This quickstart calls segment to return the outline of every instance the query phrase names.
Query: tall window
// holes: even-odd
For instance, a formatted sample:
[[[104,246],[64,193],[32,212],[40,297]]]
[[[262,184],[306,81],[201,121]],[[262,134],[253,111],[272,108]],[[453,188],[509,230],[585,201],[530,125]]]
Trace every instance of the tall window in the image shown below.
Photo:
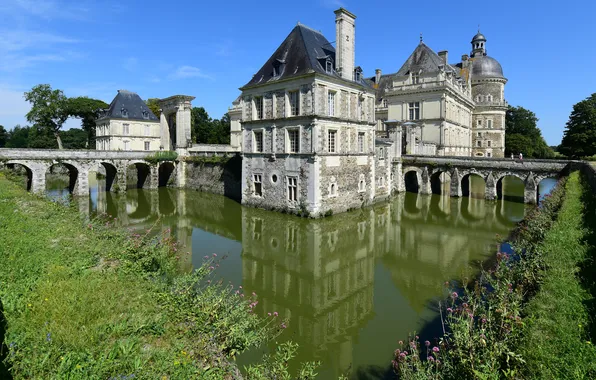
[[[363,132],[359,132],[358,135],[358,150],[360,153],[364,153],[365,148],[364,150],[365,133]]]
[[[291,116],[298,116],[300,113],[300,100],[299,91],[293,91],[289,93],[290,108]]]
[[[331,131],[328,131],[328,152],[333,153],[337,152],[336,151],[336,141],[337,131],[333,130],[329,130]]]
[[[297,177],[287,177],[288,193],[287,192],[288,200],[291,201],[297,201]]]
[[[477,147],[482,147],[482,141],[478,140],[477,141]]]
[[[492,126],[492,120],[487,120],[487,128],[492,128],[493,124]]]
[[[419,74],[417,73],[413,73],[411,74],[412,80],[412,84],[418,84],[419,82]]]
[[[263,152],[263,132],[261,131],[254,131],[254,140],[255,144],[254,146],[255,152]]]
[[[291,153],[299,153],[300,149],[299,136],[299,130],[297,129],[290,129],[292,130],[288,130],[289,151]]]
[[[330,116],[334,116],[335,114],[335,97],[336,93],[332,91],[329,91],[328,94],[328,115]]]
[[[491,147],[492,141],[490,140],[487,141],[487,146],[490,147]]]
[[[419,120],[420,118],[420,103],[418,102],[412,102],[410,103],[409,104],[409,120]]]
[[[384,148],[380,147],[382,148],[379,148],[379,159],[382,160],[385,158],[385,152]]]
[[[256,111],[256,119],[262,119],[263,117],[263,98],[262,96],[258,96],[254,98],[254,102]]]
[[[481,132],[477,132],[477,137],[481,138],[482,137],[482,133]]]
[[[477,120],[477,126],[482,126],[482,120]]]
[[[262,175],[260,174],[254,174],[253,177],[253,194],[257,196],[262,196]]]
[[[123,142],[124,148],[124,150],[128,150],[130,149],[130,145],[129,141],[125,141]]]
[[[145,125],[144,132],[145,130],[145,136],[150,136],[151,131],[150,130],[150,125]]]
[[[150,151],[150,143],[149,141],[145,141],[144,144],[144,150],[148,151],[149,149]]]
[[[129,124],[123,124],[123,135],[129,135],[130,131],[129,130]]]

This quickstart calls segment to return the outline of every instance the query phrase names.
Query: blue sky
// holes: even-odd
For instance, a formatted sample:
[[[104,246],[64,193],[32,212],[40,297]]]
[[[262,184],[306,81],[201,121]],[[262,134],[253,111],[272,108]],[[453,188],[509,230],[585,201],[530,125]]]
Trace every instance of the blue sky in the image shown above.
[[[387,73],[396,72],[416,46],[421,32],[426,44],[436,51],[448,50],[451,63],[470,53],[470,40],[479,28],[487,36],[487,54],[499,60],[509,81],[506,87],[506,99],[513,105],[520,105],[534,111],[540,119],[539,126],[549,144],[558,144],[573,104],[596,92],[596,30],[593,26],[596,9],[596,1],[568,0],[564,2],[526,0],[491,2],[451,2],[428,0],[424,2],[329,0],[285,2],[265,0],[257,1],[176,1],[171,3],[149,0],[104,1],[2,0],[0,4],[0,124],[12,129],[16,123],[26,124],[24,116],[29,107],[22,97],[23,92],[42,82],[63,90],[67,96],[88,96],[101,99],[109,103],[119,88],[137,92],[144,98],[185,94],[196,96],[193,106],[204,106],[212,117],[219,119],[239,93],[238,88],[246,83],[275,50],[298,21],[321,31],[331,41],[335,40],[334,10],[341,6],[356,14],[356,61],[370,77],[378,67]]]

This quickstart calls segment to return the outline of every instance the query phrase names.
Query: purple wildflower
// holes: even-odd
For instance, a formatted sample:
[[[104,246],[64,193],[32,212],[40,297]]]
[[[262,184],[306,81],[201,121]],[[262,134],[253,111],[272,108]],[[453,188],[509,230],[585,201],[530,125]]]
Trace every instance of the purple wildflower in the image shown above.
[[[435,345],[432,349],[433,352],[438,353],[440,351],[438,347],[436,346]]]
[[[425,342],[425,346],[428,347],[430,346],[430,343],[427,339]]]

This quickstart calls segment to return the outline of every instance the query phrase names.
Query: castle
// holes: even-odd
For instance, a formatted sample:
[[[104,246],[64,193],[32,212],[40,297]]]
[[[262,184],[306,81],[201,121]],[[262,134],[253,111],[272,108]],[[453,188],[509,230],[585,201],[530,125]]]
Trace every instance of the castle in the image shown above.
[[[507,81],[498,62],[486,54],[486,38],[480,32],[473,37],[471,56],[464,55],[458,64],[449,64],[447,51],[436,53],[422,41],[396,73],[383,75],[378,68],[374,77],[365,79],[362,69],[355,63],[355,15],[340,7],[335,13],[336,30],[335,47],[319,32],[299,23],[250,81],[240,88],[242,92],[230,110],[232,129],[241,132],[242,170],[242,204],[318,216],[345,211],[385,199],[398,187],[393,178],[401,177],[401,164],[391,164],[403,154],[449,156],[504,157],[506,102],[504,98],[504,86]]]
[[[504,98],[505,78],[500,64],[486,53],[486,37],[479,32],[473,37],[471,55],[462,55],[460,63],[449,64],[447,51],[434,52],[422,40],[396,73],[384,74],[378,68],[374,77],[366,77],[355,61],[355,15],[342,8],[335,11],[336,34],[335,47],[318,31],[298,23],[256,74],[240,89],[241,93],[229,110],[231,129],[231,145],[193,144],[190,133],[191,96],[179,95],[160,100],[161,113],[159,121],[137,94],[121,90],[97,121],[98,150],[176,150],[181,155],[210,155],[239,153],[242,157],[242,172],[238,198],[245,205],[317,217],[361,207],[388,198],[393,192],[405,190],[400,157],[404,155],[484,157],[497,158],[504,156],[506,102]]]

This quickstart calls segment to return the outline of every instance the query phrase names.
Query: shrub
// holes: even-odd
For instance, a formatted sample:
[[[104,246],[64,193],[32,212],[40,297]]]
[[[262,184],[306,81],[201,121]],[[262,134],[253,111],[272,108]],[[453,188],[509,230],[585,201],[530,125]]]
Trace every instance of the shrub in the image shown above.
[[[160,162],[167,161],[174,161],[178,158],[178,154],[174,151],[159,151],[145,157],[146,161],[152,164],[156,164]]]

